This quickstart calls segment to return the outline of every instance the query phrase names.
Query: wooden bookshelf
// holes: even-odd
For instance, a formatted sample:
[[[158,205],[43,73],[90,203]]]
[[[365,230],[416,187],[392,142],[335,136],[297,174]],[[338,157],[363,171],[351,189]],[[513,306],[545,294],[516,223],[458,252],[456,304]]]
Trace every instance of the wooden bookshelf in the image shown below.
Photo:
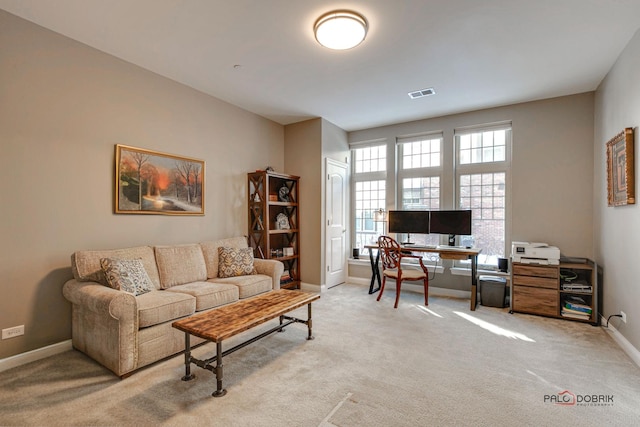
[[[296,289],[300,288],[300,257],[299,250],[300,246],[299,225],[299,177],[270,171],[258,171],[248,173],[248,236],[249,244],[254,250],[254,257],[280,260],[284,265],[285,273],[281,281],[281,288]]]

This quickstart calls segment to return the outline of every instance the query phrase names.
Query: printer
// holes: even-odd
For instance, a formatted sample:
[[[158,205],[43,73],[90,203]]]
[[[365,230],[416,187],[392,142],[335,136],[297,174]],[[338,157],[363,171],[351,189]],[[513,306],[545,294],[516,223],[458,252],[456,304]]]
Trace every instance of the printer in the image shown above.
[[[517,242],[512,242],[512,249],[511,251],[512,261],[515,262],[530,264],[555,265],[559,265],[560,256],[560,252],[559,248],[543,243]]]

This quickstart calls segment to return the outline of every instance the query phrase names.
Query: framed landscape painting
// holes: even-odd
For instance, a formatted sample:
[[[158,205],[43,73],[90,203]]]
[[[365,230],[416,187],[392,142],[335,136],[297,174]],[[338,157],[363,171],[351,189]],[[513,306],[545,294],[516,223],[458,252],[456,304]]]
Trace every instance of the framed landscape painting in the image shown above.
[[[608,206],[618,206],[630,204],[635,204],[634,154],[634,137],[633,128],[624,128],[626,129],[607,142],[607,184]]]
[[[117,144],[115,148],[115,213],[132,214],[193,215],[204,215],[204,186],[205,162],[201,160]]]

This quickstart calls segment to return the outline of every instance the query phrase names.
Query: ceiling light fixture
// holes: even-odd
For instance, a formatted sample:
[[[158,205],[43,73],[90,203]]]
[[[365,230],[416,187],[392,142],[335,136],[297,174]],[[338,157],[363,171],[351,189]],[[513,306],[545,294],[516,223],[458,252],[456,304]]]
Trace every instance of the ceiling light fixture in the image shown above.
[[[344,10],[337,10],[326,13],[319,18],[314,25],[314,31],[316,39],[320,44],[328,48],[336,50],[343,50],[350,49],[360,44],[364,39],[367,33],[368,28],[368,24],[365,18],[361,15],[357,13]]]

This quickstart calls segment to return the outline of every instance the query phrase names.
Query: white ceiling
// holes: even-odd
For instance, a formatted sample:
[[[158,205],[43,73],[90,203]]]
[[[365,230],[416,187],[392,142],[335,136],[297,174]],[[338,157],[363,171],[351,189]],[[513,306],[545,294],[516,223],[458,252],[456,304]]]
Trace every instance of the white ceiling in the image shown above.
[[[221,0],[0,0],[2,9],[176,81],[283,124],[320,116],[347,131],[595,90],[640,25],[640,0]],[[311,30],[315,20],[323,13],[337,8],[356,10],[367,18],[371,29],[362,45],[347,51],[332,51],[318,45]],[[408,92],[434,86],[436,95],[411,101]]]

